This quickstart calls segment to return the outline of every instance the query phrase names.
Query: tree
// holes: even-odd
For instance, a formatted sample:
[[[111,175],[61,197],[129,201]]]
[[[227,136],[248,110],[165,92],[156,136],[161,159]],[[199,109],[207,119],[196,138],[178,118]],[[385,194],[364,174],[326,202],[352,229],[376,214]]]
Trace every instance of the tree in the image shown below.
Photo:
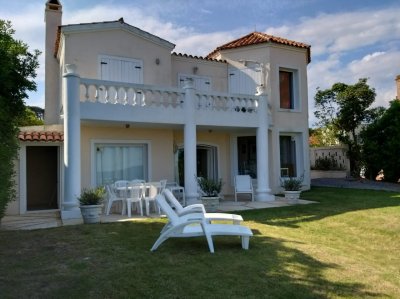
[[[384,173],[385,180],[396,182],[399,180],[400,176],[400,106],[400,100],[394,100],[390,103],[390,107],[384,112],[382,116],[378,118],[361,132],[360,136],[363,142],[363,158],[366,168],[366,176],[373,179],[378,173],[382,169]]]
[[[319,120],[319,124],[326,127],[332,126],[337,133],[336,135],[340,142],[348,146],[348,155],[350,162],[350,170],[353,175],[358,175],[361,168],[361,147],[358,136],[361,126],[370,122],[378,117],[382,112],[382,108],[369,108],[375,100],[376,93],[374,88],[370,88],[366,78],[361,78],[355,85],[349,85],[342,83],[335,83],[330,89],[322,90],[318,90],[315,96],[315,105],[317,109],[315,115]]]
[[[336,136],[337,134],[334,127],[333,127],[331,123],[330,125],[324,127],[312,128],[309,129],[309,143],[311,147],[321,147],[338,145],[339,144],[339,140]]]
[[[32,107],[25,107],[24,111],[20,117],[18,119],[18,123],[17,121],[18,126],[26,126],[43,125],[43,119],[41,119],[39,118],[37,113],[34,112],[31,108]]]
[[[36,49],[32,54],[28,50],[28,46],[21,41],[14,39],[13,35],[15,32],[12,28],[10,21],[0,20],[0,80],[1,84],[0,93],[0,162],[0,220],[3,216],[8,203],[15,198],[15,194],[13,177],[14,173],[14,161],[17,155],[18,147],[17,137],[18,127],[18,122],[25,110],[24,98],[27,98],[27,91],[32,91],[36,90],[36,85],[33,80],[36,76],[36,70],[39,64],[38,59],[40,52]]]

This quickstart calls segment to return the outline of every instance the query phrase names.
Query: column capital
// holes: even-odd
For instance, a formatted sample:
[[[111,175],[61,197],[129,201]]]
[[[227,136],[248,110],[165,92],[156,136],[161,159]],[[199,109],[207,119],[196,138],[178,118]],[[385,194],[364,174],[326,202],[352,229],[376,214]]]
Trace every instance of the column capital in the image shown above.
[[[183,85],[183,89],[194,89],[194,80],[191,78],[186,78],[184,81]]]
[[[77,68],[76,64],[66,64],[65,67],[65,72],[63,76],[65,77],[66,76],[74,76],[79,77],[78,73],[77,72]]]

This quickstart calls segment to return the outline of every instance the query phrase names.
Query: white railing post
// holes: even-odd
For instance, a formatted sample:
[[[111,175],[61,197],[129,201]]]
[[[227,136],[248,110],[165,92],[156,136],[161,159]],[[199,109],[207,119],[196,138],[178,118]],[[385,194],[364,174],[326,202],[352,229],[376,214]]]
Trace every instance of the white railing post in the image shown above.
[[[256,201],[271,201],[275,200],[275,196],[271,194],[271,190],[269,186],[269,167],[268,138],[268,127],[269,129],[267,95],[263,86],[259,86],[257,92],[258,97],[259,95],[258,108],[258,113],[259,123],[257,129],[256,135],[257,141],[257,178]]]
[[[65,90],[64,97],[64,194],[61,212],[62,219],[70,219],[81,218],[81,215],[77,198],[80,194],[81,185],[80,132],[80,78],[76,71],[76,65],[66,65],[66,72],[63,76]]]
[[[197,176],[196,153],[196,133],[195,114],[196,110],[195,103],[195,97],[193,81],[190,77],[184,81],[183,89],[185,93],[184,104],[185,121],[184,128],[184,174],[185,188],[186,198],[187,204],[191,204],[195,202],[198,198],[197,187]]]

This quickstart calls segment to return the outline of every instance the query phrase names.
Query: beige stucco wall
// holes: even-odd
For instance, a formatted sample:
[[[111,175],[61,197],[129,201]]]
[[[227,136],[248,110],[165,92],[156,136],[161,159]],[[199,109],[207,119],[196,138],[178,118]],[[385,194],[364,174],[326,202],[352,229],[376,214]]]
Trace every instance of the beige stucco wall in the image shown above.
[[[173,55],[171,56],[172,62],[172,66],[171,81],[173,86],[178,86],[178,75],[180,74],[187,75],[206,76],[211,79],[211,90],[217,92],[221,92],[225,93],[228,92],[227,69],[228,65],[223,62],[209,61],[207,60]]]
[[[81,128],[81,176],[82,187],[88,187],[94,184],[95,178],[92,176],[93,166],[91,162],[94,151],[92,145],[94,141],[111,142],[138,141],[148,142],[150,151],[149,154],[149,180],[154,181],[165,179],[169,181],[174,181],[174,176],[173,131],[169,129],[126,128],[124,125],[116,126],[94,126],[82,125]]]
[[[100,79],[99,68],[99,55],[108,55],[143,60],[143,83],[146,84],[166,86],[170,86],[171,82],[171,64],[170,49],[158,45],[138,36],[132,34],[123,30],[119,30],[96,31],[65,34],[65,41],[63,44],[65,48],[65,64],[77,64],[77,71],[81,77],[96,79]],[[160,62],[157,66],[156,62],[157,57]]]

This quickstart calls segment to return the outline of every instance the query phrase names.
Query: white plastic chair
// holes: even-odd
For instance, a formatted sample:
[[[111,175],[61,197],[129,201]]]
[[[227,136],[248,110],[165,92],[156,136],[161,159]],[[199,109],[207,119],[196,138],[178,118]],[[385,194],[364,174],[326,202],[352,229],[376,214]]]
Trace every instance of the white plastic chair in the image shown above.
[[[117,195],[114,191],[114,186],[112,185],[106,185],[107,199],[107,206],[105,211],[107,216],[108,215],[109,215],[111,207],[114,202],[121,202],[122,204],[122,210],[121,214],[125,214],[126,202],[126,198],[117,196]]]
[[[152,203],[154,207],[154,211],[159,214],[161,213],[160,210],[155,201],[156,195],[160,194],[161,192],[162,187],[161,182],[149,182],[151,183],[146,183],[145,187],[147,192],[147,195],[143,197],[143,199],[145,203],[146,215],[149,216],[150,214],[150,204]]]
[[[126,189],[127,196],[126,201],[127,207],[128,217],[131,217],[132,205],[135,204],[140,215],[143,216],[142,199],[142,194],[144,186],[143,184],[128,183]]]
[[[166,198],[162,194],[156,195],[156,202],[167,216],[170,224],[167,228],[162,230],[160,235],[151,249],[152,252],[157,249],[163,242],[172,237],[192,237],[205,236],[211,253],[214,253],[214,246],[212,238],[214,235],[223,236],[232,235],[241,237],[242,249],[249,249],[249,237],[253,235],[251,230],[247,227],[241,225],[229,224],[216,224],[208,222],[203,213],[200,212],[192,213],[180,216],[175,212],[167,202]]]
[[[235,197],[235,201],[237,201],[237,194],[251,194],[251,200],[254,201],[254,193],[253,189],[252,180],[250,176],[248,175],[236,175],[234,181]]]

